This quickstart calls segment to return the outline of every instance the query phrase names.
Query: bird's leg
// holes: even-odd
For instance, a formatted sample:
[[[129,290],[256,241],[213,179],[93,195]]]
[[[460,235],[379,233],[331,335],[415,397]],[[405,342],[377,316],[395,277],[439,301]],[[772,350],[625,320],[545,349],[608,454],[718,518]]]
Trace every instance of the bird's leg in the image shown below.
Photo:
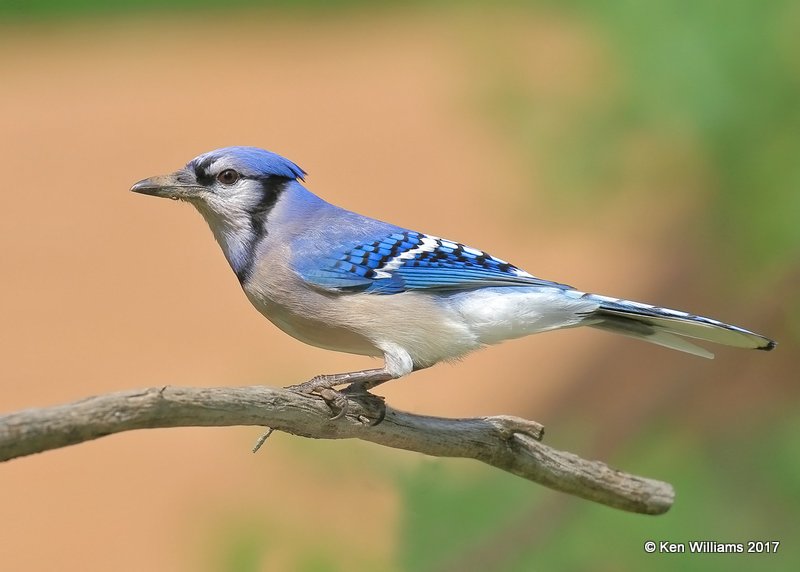
[[[382,368],[335,374],[325,374],[316,376],[310,380],[300,384],[290,386],[286,388],[300,393],[311,394],[316,393],[323,397],[333,408],[339,410],[331,420],[339,419],[347,413],[348,405],[348,398],[346,394],[363,396],[370,395],[368,390],[380,384],[390,380],[394,377],[386,368]],[[385,407],[381,401],[381,410],[377,422],[371,423],[374,425],[380,422],[385,414]],[[347,388],[342,392],[332,389],[337,385],[349,384]]]
[[[372,369],[346,373],[317,375],[310,380],[300,384],[289,386],[288,389],[303,393],[317,393],[324,389],[330,389],[339,385],[361,383],[368,389],[387,381],[391,380],[393,376],[384,368],[379,369]]]

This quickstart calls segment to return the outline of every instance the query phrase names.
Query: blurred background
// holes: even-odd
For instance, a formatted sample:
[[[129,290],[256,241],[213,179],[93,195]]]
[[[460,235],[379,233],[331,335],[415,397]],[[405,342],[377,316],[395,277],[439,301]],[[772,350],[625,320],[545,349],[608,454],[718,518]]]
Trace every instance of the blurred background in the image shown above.
[[[277,433],[257,456],[250,453],[258,428],[173,429],[132,432],[0,465],[0,567],[4,570],[622,570],[800,570],[800,478],[798,389],[800,190],[800,6],[789,0],[602,2],[589,1],[423,2],[302,1],[254,2],[0,0],[0,194],[0,379],[3,411],[57,404],[101,393],[152,385],[287,385],[325,373],[369,367],[370,360],[307,347],[278,331],[250,307],[202,219],[190,207],[128,193],[133,181],[173,170],[201,152],[232,144],[262,146],[291,158],[308,171],[307,186],[334,204],[484,249],[541,276],[592,291],[696,312],[751,328],[781,342],[774,353],[717,348],[713,362],[589,329],[557,332],[504,344],[380,387],[393,407],[440,416],[520,415],[546,424],[548,444],[675,485],[677,499],[669,514],[656,517],[628,514],[566,496],[471,461],[429,458],[359,442],[316,442]],[[782,541],[778,555],[647,555],[641,547],[648,540]]]

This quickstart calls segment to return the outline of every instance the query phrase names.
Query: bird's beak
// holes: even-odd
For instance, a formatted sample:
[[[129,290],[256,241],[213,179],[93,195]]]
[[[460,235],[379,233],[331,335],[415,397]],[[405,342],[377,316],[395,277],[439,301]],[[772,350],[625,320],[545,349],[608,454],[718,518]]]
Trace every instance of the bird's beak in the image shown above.
[[[198,184],[195,175],[187,169],[182,169],[170,174],[152,177],[138,182],[131,187],[130,191],[142,194],[178,200],[188,200],[196,197],[205,188]]]

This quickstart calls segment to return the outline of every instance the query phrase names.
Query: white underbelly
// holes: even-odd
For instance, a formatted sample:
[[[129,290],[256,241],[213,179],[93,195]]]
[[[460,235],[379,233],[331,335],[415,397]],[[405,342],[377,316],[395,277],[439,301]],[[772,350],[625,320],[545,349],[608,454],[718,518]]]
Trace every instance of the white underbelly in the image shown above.
[[[265,301],[261,298],[252,296],[248,292],[248,297],[255,307],[277,327],[291,336],[307,344],[325,349],[347,353],[371,356],[380,356],[384,353],[366,336],[343,325],[304,316],[289,308]]]
[[[275,303],[257,293],[247,292],[248,297],[256,308],[279,328],[295,338],[311,345],[331,350],[370,356],[379,356],[394,352],[400,347],[410,357],[416,369],[428,367],[440,361],[457,358],[483,345],[449,305],[440,303],[429,293],[410,292],[388,295],[357,293],[332,296],[320,294],[295,302],[294,306]]]

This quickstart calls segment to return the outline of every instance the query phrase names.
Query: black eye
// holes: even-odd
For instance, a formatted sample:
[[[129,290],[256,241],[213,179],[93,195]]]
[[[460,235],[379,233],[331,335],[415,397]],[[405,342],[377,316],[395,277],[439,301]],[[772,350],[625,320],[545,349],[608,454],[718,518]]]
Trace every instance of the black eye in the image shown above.
[[[220,183],[227,185],[231,185],[235,183],[239,180],[240,176],[238,172],[232,169],[227,169],[218,174],[217,179]]]

